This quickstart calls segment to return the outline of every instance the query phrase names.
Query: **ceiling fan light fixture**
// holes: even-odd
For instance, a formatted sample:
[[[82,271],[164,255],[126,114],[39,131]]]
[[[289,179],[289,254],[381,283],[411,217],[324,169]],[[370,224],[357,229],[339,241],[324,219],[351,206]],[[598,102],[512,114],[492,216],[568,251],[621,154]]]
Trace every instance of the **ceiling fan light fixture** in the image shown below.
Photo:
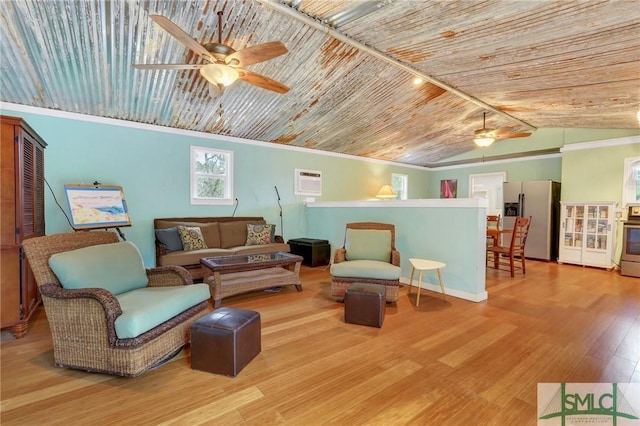
[[[493,137],[484,137],[478,136],[474,138],[474,143],[480,147],[487,147],[491,145],[495,140]]]
[[[225,87],[230,85],[238,79],[240,75],[237,70],[232,67],[222,64],[214,63],[205,65],[200,70],[200,74],[212,84]]]

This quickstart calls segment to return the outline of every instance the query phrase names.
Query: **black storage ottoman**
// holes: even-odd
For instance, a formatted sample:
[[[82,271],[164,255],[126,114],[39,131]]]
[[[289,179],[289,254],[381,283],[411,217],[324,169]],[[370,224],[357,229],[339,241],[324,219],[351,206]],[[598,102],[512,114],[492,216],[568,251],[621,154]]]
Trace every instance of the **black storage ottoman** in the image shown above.
[[[306,266],[312,267],[328,265],[330,261],[331,250],[328,240],[305,238],[301,238],[297,239],[292,239],[288,241],[291,253],[304,257],[303,258],[302,264]]]
[[[386,310],[386,286],[380,284],[358,283],[352,283],[347,288],[345,292],[344,302],[345,322],[355,324],[377,327],[382,327]]]
[[[191,365],[192,369],[235,377],[251,360],[261,352],[261,333],[260,314],[256,311],[223,307],[218,309],[194,322],[191,327]]]

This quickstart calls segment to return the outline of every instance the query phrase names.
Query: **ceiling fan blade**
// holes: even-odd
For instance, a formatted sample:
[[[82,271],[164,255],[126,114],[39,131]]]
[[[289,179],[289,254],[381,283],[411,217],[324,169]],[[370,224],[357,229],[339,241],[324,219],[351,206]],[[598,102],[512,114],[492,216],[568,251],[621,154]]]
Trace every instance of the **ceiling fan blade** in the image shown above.
[[[187,47],[199,55],[204,56],[208,58],[212,57],[211,53],[195,40],[187,33],[177,25],[167,18],[161,15],[149,15],[150,18],[170,34]]]
[[[513,133],[497,134],[494,139],[505,139],[518,138],[527,137],[531,135],[531,133],[527,132],[523,132],[525,133]]]
[[[199,69],[203,67],[203,64],[133,64],[133,67],[139,69],[161,70],[168,69]]]
[[[239,79],[250,84],[269,90],[279,93],[283,94],[289,92],[289,87],[279,82],[257,73],[256,73],[242,69],[237,69],[240,74]]]
[[[279,41],[271,41],[246,48],[231,54],[225,58],[225,62],[227,65],[238,66],[242,67],[265,61],[287,53],[288,51],[285,45]]]

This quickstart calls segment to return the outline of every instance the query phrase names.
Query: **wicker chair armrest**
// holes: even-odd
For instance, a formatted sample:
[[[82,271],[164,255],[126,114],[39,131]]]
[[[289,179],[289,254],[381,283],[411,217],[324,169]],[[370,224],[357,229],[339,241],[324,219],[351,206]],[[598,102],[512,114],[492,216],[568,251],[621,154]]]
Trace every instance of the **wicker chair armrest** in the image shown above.
[[[93,299],[98,301],[104,308],[106,316],[110,324],[113,324],[116,318],[122,314],[122,311],[119,302],[113,293],[105,289],[99,288],[67,289],[63,288],[57,284],[51,283],[47,283],[38,287],[42,296],[57,299],[67,299],[71,301],[74,299]]]
[[[394,249],[391,253],[391,263],[396,266],[400,266],[401,261],[400,252]]]
[[[343,262],[346,260],[346,249],[344,248],[337,248],[334,254],[334,263],[338,263]]]
[[[149,280],[148,287],[174,286],[192,284],[193,282],[192,278],[188,271],[184,268],[179,266],[164,266],[162,267],[158,267],[146,269],[147,276]]]
[[[275,235],[274,238],[274,242],[279,243],[283,243],[285,242],[282,236],[279,235]]]

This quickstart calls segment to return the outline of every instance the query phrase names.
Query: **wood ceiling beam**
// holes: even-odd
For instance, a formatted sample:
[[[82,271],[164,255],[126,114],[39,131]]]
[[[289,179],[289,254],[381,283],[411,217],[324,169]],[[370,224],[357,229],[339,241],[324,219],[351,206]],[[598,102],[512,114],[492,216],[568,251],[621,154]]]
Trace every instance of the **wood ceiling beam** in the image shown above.
[[[307,25],[321,31],[342,42],[369,54],[391,65],[401,69],[445,90],[474,104],[489,111],[493,112],[511,121],[514,121],[530,130],[537,130],[536,127],[524,121],[494,107],[477,98],[470,95],[430,75],[424,73],[390,56],[371,47],[361,43],[343,34],[327,25],[301,13],[296,9],[281,3],[276,0],[257,0],[262,4],[272,9],[282,13]]]

